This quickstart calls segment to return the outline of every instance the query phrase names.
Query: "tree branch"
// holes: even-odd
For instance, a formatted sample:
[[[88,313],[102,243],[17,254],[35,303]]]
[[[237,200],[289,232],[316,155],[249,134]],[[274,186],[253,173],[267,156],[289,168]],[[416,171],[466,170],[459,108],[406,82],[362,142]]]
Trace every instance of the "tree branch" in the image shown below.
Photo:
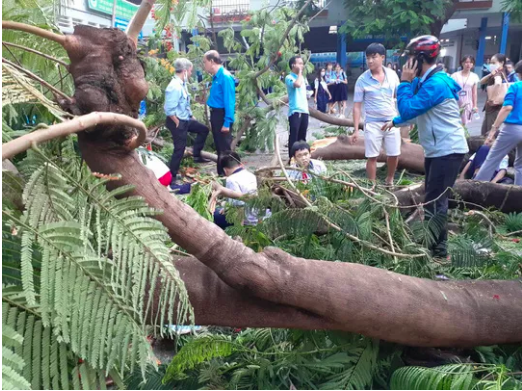
[[[140,5],[138,10],[131,20],[128,27],[126,32],[128,36],[134,43],[137,46],[138,35],[142,29],[149,14],[152,8],[155,3],[155,0],[143,0]]]
[[[75,118],[71,120],[39,130],[30,133],[8,142],[2,145],[2,160],[12,158],[17,154],[25,151],[31,148],[33,144],[37,144],[57,138],[80,132],[100,124],[118,124],[130,126],[136,128],[139,132],[138,136],[130,140],[127,146],[128,149],[134,149],[140,145],[145,139],[147,134],[147,129],[143,122],[121,114],[93,112],[89,114]]]
[[[241,138],[248,127],[251,123],[251,118],[247,116],[244,119],[243,125],[242,126],[238,131],[235,138],[234,139],[231,144],[231,150],[235,152],[237,145],[241,139]]]
[[[308,0],[298,12],[291,21],[283,35],[278,46],[275,54],[269,62],[266,67],[259,71],[254,75],[254,80],[269,70],[272,65],[274,64],[277,59],[277,53],[283,45],[291,30],[302,15],[305,11],[308,6],[314,0]]]
[[[44,29],[26,24],[10,21],[2,21],[2,29],[9,29],[27,32],[56,42],[64,46],[66,42],[67,37],[64,35],[60,35]]]
[[[62,65],[68,70],[69,66],[67,63],[54,57],[36,50],[31,48],[9,42],[2,42],[2,44],[24,50],[38,55]]]
[[[359,244],[364,247],[389,255],[400,258],[417,258],[426,257],[426,254],[414,254],[398,253],[394,251],[390,251],[377,246],[358,237],[347,232],[337,225],[333,223],[327,218],[321,214],[321,217],[326,224],[331,228],[341,233],[351,240]],[[292,188],[298,195],[300,199],[304,202],[307,207],[311,207],[312,205],[308,199],[302,195],[288,175],[281,158],[279,150],[279,143],[278,136],[276,133],[275,142],[275,153],[284,176]]]
[[[13,58],[19,66],[23,66],[22,65],[20,62],[12,52],[9,48],[10,47],[6,46],[6,42],[2,42],[2,44]]]
[[[25,74],[32,79],[38,82],[56,94],[61,96],[66,99],[66,100],[71,101],[71,97],[70,97],[47,82],[38,76],[22,67],[4,58],[2,58],[2,62],[7,64]]]

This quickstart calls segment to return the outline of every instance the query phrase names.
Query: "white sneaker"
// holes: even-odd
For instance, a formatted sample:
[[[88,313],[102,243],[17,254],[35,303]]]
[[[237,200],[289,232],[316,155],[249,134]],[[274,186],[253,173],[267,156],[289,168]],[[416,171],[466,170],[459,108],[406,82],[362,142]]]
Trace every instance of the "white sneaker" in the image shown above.
[[[344,114],[340,114],[339,117],[340,119],[344,119],[345,117],[345,115]]]

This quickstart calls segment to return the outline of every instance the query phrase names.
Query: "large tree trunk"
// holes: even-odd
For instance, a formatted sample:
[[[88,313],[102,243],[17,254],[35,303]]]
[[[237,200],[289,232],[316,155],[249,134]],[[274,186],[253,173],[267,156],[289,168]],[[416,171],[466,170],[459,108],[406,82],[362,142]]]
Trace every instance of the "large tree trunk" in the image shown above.
[[[522,212],[522,186],[508,185],[499,184],[488,182],[482,182],[471,180],[464,180],[455,182],[452,192],[454,194],[451,198],[455,200],[450,202],[450,207],[466,206],[475,209],[475,204],[485,208],[493,207],[505,213],[518,212]],[[394,192],[401,206],[412,205],[413,208],[417,204],[424,202],[425,191],[423,185],[415,185],[407,188]]]
[[[108,173],[118,172],[122,174],[122,180],[112,185],[135,184],[135,193],[143,197],[151,206],[164,210],[163,214],[158,217],[167,228],[173,240],[213,271],[221,281],[240,294],[279,305],[291,307],[334,323],[344,330],[409,345],[424,346],[470,346],[522,341],[522,284],[518,281],[461,281],[441,282],[404,276],[381,269],[345,262],[336,263],[296,258],[278,249],[268,248],[261,253],[257,253],[229,237],[218,227],[202,218],[188,206],[174,197],[156,181],[152,174],[140,164],[135,153],[112,153],[106,150],[103,143],[93,143],[80,134],[80,146],[84,159],[93,171]],[[301,327],[299,317],[286,322],[286,327]],[[246,319],[244,326],[260,324]],[[272,325],[274,321],[265,316],[266,325]],[[325,323],[324,328],[338,328],[330,323]]]

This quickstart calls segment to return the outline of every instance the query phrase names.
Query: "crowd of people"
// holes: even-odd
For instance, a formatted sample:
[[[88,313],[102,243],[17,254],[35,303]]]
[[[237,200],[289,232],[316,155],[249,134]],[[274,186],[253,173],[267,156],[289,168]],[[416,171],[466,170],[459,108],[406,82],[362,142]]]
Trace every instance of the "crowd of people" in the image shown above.
[[[516,147],[515,172],[515,184],[522,185],[522,81],[522,60],[515,65],[502,54],[495,54],[488,63],[486,75],[481,80],[473,71],[475,60],[472,56],[464,56],[460,62],[461,70],[449,76],[443,64],[437,62],[441,47],[439,40],[432,36],[421,36],[410,41],[404,52],[407,61],[401,70],[397,64],[386,63],[386,50],[382,44],[374,43],[368,46],[365,52],[368,69],[358,77],[354,90],[353,120],[354,130],[349,142],[356,144],[360,138],[359,124],[363,123],[367,177],[375,184],[377,160],[382,148],[387,157],[387,173],[385,185],[392,186],[401,151],[401,136],[399,127],[417,124],[419,137],[425,156],[425,217],[441,219],[444,228],[448,206],[449,190],[459,177],[500,183],[506,180],[507,154]],[[224,197],[233,205],[244,205],[243,198],[247,195],[255,195],[257,188],[256,177],[242,166],[240,156],[231,150],[232,130],[235,119],[235,81],[231,73],[224,68],[219,53],[213,49],[203,55],[204,70],[213,76],[207,103],[210,110],[210,125],[218,157],[217,168],[218,176],[226,176],[225,187],[217,182],[213,185],[215,197]],[[193,149],[194,162],[198,163],[207,162],[200,155],[210,129],[193,118],[187,84],[194,67],[188,59],[180,58],[173,63],[176,73],[166,91],[165,107],[166,125],[172,135],[175,149],[169,166],[172,176],[170,187],[178,192],[184,188],[177,175],[187,142],[187,132],[196,133]],[[303,58],[297,55],[288,60],[289,72],[284,79],[288,94],[289,158],[295,168],[288,171],[290,178],[308,183],[316,175],[326,175],[326,166],[320,161],[311,159],[310,146],[306,141],[310,114]],[[313,87],[315,103],[319,111],[344,117],[348,98],[348,76],[340,65],[327,64],[326,68],[317,69]],[[461,167],[468,148],[464,127],[478,116],[478,85],[489,86],[482,133],[487,136],[485,144],[470,158],[461,172]],[[433,256],[443,257],[447,255],[446,243],[447,231],[443,228],[431,248]],[[215,211],[215,223],[224,228],[228,225],[222,208]],[[257,211],[246,210],[244,224],[253,225],[257,224]]]

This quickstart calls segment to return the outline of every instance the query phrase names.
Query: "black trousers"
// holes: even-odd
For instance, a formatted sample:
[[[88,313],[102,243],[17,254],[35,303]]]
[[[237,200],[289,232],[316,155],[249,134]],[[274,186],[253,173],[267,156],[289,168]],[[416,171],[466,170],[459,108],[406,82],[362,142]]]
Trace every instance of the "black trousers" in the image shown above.
[[[292,157],[291,154],[292,145],[297,141],[306,141],[306,138],[309,120],[309,115],[302,113],[293,113],[289,118],[289,126],[290,130],[289,135],[288,149],[290,158]]]
[[[430,203],[424,206],[425,214],[425,219],[435,219],[432,229],[436,230],[435,240],[430,247],[434,256],[439,256],[443,257],[447,256],[447,214],[449,197],[451,192],[447,189],[453,187],[459,172],[464,154],[452,154],[433,158],[425,158],[425,201]]]
[[[174,121],[168,116],[165,124],[171,133],[174,145],[174,149],[169,168],[172,175],[172,181],[175,181],[187,143],[187,132],[195,133],[196,137],[193,148],[193,157],[199,157],[204,145],[209,132],[208,128],[204,125],[193,119],[187,120],[179,120],[179,127],[177,127]]]
[[[223,154],[230,152],[231,148],[232,139],[232,126],[231,124],[229,132],[222,132],[222,128],[224,124],[225,118],[225,113],[224,109],[210,108],[211,114],[210,119],[213,137],[218,157],[217,169],[218,175],[223,176],[225,175],[220,163],[220,159]]]

